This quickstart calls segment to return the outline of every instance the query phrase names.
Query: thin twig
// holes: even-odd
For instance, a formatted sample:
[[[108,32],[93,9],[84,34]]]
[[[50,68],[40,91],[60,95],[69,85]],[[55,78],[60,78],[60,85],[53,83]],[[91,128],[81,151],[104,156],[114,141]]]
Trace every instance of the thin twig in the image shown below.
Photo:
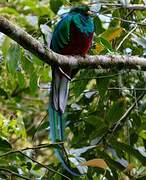
[[[113,123],[113,124],[106,132],[100,139],[97,144],[98,144],[105,140],[107,141],[108,138],[108,142],[110,140],[113,135],[117,130],[119,128],[125,123],[127,118],[131,112],[136,106],[136,105],[144,96],[146,92],[145,91],[136,99],[138,100],[134,102],[124,114],[117,122]]]
[[[116,47],[117,52],[121,46],[126,39],[136,30],[137,26],[137,23],[133,29],[132,27],[132,30],[128,32],[128,33],[119,44],[117,48]]]
[[[116,50],[120,50],[119,49],[125,40],[137,29],[138,25],[137,23],[134,28],[132,28],[130,32],[127,32],[129,33],[125,36],[116,49]],[[145,18],[141,23],[145,23],[146,22]]]
[[[146,91],[146,89],[144,88],[129,88],[125,87],[127,88],[115,87],[109,87],[108,90],[130,90],[135,91],[133,90],[138,91]]]
[[[70,180],[70,178],[66,176],[59,172],[58,172],[51,168],[45,165],[44,165],[30,157],[23,153],[23,151],[32,150],[34,150],[44,148],[51,147],[55,145],[59,145],[64,143],[62,142],[57,142],[59,143],[48,144],[44,144],[34,147],[28,148],[30,147],[28,147],[24,149],[18,150],[10,151],[1,155],[0,156],[0,157],[4,157],[9,155],[12,154],[19,153],[24,156],[28,158],[37,164],[46,169],[55,173],[56,173],[61,176],[69,180]]]
[[[35,135],[44,121],[48,115],[47,112],[44,117],[42,119],[34,133],[32,137],[32,143],[34,141]]]
[[[35,163],[46,169],[55,173],[69,180],[72,180],[70,178],[59,172],[58,172],[51,168],[45,165],[44,165],[41,163],[28,156],[22,152],[20,151],[17,152],[26,157]]]
[[[9,173],[22,179],[28,180],[32,180],[31,179],[26,177],[22,175],[20,175],[17,173],[8,169],[4,168],[0,168],[0,171],[8,172]]]
[[[97,79],[101,79],[114,77],[120,75],[118,74],[122,74],[120,73],[117,73],[115,74],[102,76],[92,77],[83,78],[79,79],[75,79],[70,82],[73,83],[79,81],[86,80]],[[125,72],[122,73],[123,75]]]
[[[146,5],[142,4],[127,4],[129,5],[120,4],[106,3],[101,3],[102,6],[112,6],[113,8],[113,6],[126,9],[137,10],[143,10],[141,11],[146,10]],[[90,3],[87,3],[92,6],[92,5],[97,4],[100,2],[94,2]]]
[[[142,26],[146,26],[146,24],[144,20],[143,19],[144,23],[139,23],[134,21],[126,20],[122,18],[116,17],[117,16],[111,17],[110,15],[104,14],[98,12],[98,13],[107,17],[111,19],[115,19],[125,22],[132,24],[141,25]]]
[[[129,88],[115,87],[109,87],[108,90],[111,91],[113,90],[116,91],[122,90],[120,91],[124,90],[122,91],[126,90],[137,91],[145,91],[146,93],[146,89],[142,88]],[[89,90],[85,90],[84,93],[91,92],[98,92],[98,90],[96,89],[87,89]]]
[[[34,150],[46,148],[50,147],[51,148],[56,145],[60,145],[64,143],[65,142],[55,142],[57,143],[47,144],[41,144],[35,147],[28,147],[23,149],[17,150],[15,150],[9,151],[0,155],[0,158],[8,155],[16,153],[20,151],[23,151],[21,152],[29,150]]]
[[[134,97],[136,105],[136,109],[138,110],[138,104],[136,96],[137,94],[136,95],[136,90],[134,88],[133,93],[134,91]],[[136,112],[138,116],[138,111],[136,111]]]
[[[101,5],[106,6],[112,6],[119,7],[125,9],[135,10],[139,10],[143,11],[146,10],[146,5],[142,4],[131,4],[127,5],[119,4],[115,4],[105,3]]]

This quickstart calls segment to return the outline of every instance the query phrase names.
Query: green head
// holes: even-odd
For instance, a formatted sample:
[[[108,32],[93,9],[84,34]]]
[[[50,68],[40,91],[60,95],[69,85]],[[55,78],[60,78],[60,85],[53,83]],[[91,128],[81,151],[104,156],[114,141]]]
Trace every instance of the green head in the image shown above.
[[[71,12],[82,13],[80,14],[86,15],[90,15],[91,13],[90,8],[86,5],[81,5],[77,7],[73,7],[70,11]]]

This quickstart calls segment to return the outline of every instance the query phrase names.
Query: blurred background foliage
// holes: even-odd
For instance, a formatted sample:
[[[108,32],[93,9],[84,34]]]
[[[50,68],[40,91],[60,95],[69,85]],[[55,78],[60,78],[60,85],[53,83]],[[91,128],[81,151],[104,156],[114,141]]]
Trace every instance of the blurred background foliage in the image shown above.
[[[89,69],[81,70],[74,79],[70,82],[70,91],[67,109],[65,114],[66,124],[66,147],[69,152],[73,167],[78,163],[88,161],[82,166],[76,166],[81,171],[87,173],[87,176],[79,177],[71,177],[62,167],[54,155],[53,149],[55,145],[49,146],[50,142],[49,134],[49,124],[47,112],[49,97],[48,88],[51,81],[51,71],[50,67],[42,62],[36,57],[25,50],[8,37],[0,33],[0,179],[33,179],[40,180],[53,179],[55,180],[66,179],[63,175],[67,176],[71,179],[95,180],[102,179],[114,180],[121,179],[137,179],[142,180],[146,179],[146,101],[145,96],[138,101],[137,98],[144,92],[146,80],[146,73],[138,67],[138,70],[128,70],[124,68],[120,70],[112,68],[106,70],[102,69]],[[109,5],[120,3],[124,5],[131,4],[146,4],[144,0],[117,0],[103,1],[92,0],[85,2],[90,3],[96,2],[92,7],[94,11],[97,11],[97,16],[94,17],[95,31],[94,39],[89,53],[93,55],[96,54],[115,54],[132,55],[146,57],[146,11],[121,8]],[[71,5],[78,5],[86,1],[75,0],[0,0],[0,14],[6,17],[13,23],[19,26],[46,45],[49,45],[52,32],[61,15],[65,13],[70,9]],[[133,104],[135,104],[130,113],[120,121],[121,118]],[[33,147],[40,146],[37,148]]]

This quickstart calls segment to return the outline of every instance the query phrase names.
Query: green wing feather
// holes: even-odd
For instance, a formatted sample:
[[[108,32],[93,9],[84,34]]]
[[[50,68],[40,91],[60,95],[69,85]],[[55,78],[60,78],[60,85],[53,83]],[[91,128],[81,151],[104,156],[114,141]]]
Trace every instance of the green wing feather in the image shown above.
[[[70,40],[71,24],[72,23],[78,28],[80,32],[85,33],[87,35],[88,35],[94,31],[93,21],[92,21],[91,17],[86,17],[80,14],[73,11],[72,11],[58,23],[57,27],[54,32],[53,35],[51,43],[51,49],[56,52],[59,53],[60,53],[60,50],[64,48],[65,45],[69,44]]]
[[[73,13],[72,12],[73,15],[72,20],[74,24],[79,30],[81,32],[86,34],[87,36],[91,33],[92,33],[94,28],[93,23],[91,17],[86,17],[78,13],[79,14]]]
[[[62,19],[58,24],[57,27],[54,32],[53,35],[51,43],[51,49],[56,52],[59,53],[60,53],[60,49],[61,49],[70,42],[70,26],[72,18],[72,15],[68,15]]]

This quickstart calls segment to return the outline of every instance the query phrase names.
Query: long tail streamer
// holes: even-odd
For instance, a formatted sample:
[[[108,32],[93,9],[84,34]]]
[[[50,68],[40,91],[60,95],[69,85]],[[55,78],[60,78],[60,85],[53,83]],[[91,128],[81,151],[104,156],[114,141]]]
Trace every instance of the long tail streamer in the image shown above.
[[[52,142],[53,143],[58,142],[62,142],[64,141],[64,137],[65,125],[64,121],[62,117],[62,113],[60,113],[54,110],[54,109],[50,104],[49,109],[49,114],[50,130],[50,134]],[[68,172],[74,176],[82,176],[85,174],[81,174],[76,172],[72,169],[71,169],[69,161],[67,155],[67,153],[66,153],[64,148],[63,145],[59,145],[58,148],[55,149],[55,153],[57,157],[63,166]]]

